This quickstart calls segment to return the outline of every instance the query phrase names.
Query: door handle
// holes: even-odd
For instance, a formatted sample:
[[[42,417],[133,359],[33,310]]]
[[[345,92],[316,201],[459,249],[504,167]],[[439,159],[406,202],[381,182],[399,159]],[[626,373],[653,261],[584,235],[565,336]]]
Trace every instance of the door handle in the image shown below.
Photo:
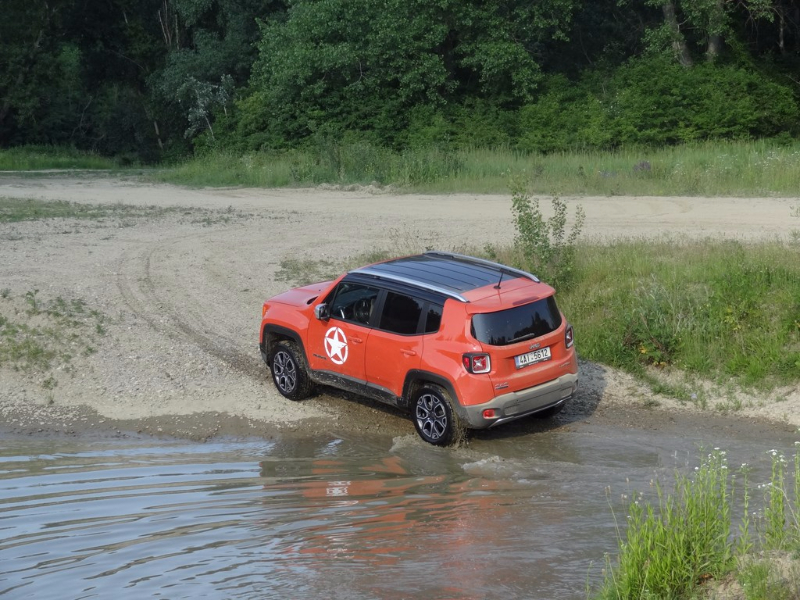
[[[406,356],[411,357],[416,356],[417,353],[413,350],[407,349],[402,349],[401,352]]]
[[[355,343],[359,343],[357,344],[363,343],[363,340],[360,338],[355,337],[351,337],[350,340]]]

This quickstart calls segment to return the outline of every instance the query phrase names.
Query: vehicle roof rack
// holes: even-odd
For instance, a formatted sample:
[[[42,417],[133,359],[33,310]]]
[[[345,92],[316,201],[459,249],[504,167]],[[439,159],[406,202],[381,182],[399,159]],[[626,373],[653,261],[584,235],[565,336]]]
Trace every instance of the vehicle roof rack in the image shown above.
[[[377,269],[372,266],[367,266],[349,272],[352,274],[366,275],[378,278],[406,284],[444,295],[466,304],[468,301],[464,296],[456,292],[445,287],[391,273]]]

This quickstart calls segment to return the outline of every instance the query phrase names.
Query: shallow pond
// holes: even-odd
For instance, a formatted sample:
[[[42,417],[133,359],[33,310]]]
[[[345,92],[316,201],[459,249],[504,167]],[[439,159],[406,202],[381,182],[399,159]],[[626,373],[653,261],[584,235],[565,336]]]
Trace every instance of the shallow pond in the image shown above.
[[[765,452],[776,446],[792,452],[792,435],[727,439],[725,432],[698,430],[645,431],[578,424],[571,427],[509,437],[481,436],[464,449],[439,449],[422,444],[414,436],[347,439],[333,435],[308,438],[295,436],[266,441],[217,441],[203,444],[178,441],[0,437],[0,595],[10,598],[64,599],[75,598],[334,598],[349,599],[454,598],[586,598],[586,587],[600,582],[605,553],[614,553],[617,545],[615,518],[623,523],[628,493],[648,489],[654,476],[670,486],[674,471],[696,466],[702,448],[727,448],[731,464],[756,463],[754,479],[766,477],[769,462]]]

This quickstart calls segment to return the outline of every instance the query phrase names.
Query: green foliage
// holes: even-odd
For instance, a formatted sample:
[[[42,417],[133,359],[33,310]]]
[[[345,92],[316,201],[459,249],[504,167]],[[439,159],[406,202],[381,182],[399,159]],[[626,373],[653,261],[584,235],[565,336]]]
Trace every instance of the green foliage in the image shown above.
[[[419,152],[434,148],[449,161],[451,152],[504,148],[524,154],[664,145],[707,140],[777,138],[785,142],[799,131],[795,78],[800,31],[792,3],[769,0],[687,0],[634,2],[625,0],[511,0],[501,3],[454,0],[141,0],[110,0],[102,4],[61,0],[6,0],[0,30],[0,144],[66,146],[116,156],[120,164],[171,161],[191,153],[273,151],[314,152],[322,137],[344,146],[348,136],[382,150]],[[694,66],[686,69],[675,60],[675,43],[682,44]],[[665,19],[664,6],[674,6],[676,19]],[[606,192],[615,193],[614,182],[605,182]],[[428,182],[429,173],[408,179]]]
[[[673,598],[688,597],[699,581],[711,577],[718,577],[732,569],[733,545],[729,538],[731,523],[731,496],[728,471],[724,451],[714,451],[697,469],[693,478],[676,472],[674,494],[666,495],[659,484],[655,484],[658,504],[657,508],[637,493],[630,505],[625,536],[620,538],[618,564],[612,568],[607,576],[603,598]]]
[[[545,194],[555,189],[566,195],[708,195],[758,196],[772,194],[795,197],[800,181],[800,149],[796,146],[780,146],[764,142],[707,143],[668,147],[660,149],[630,148],[611,152],[587,151],[547,154],[530,154],[507,148],[470,148],[452,150],[444,146],[423,144],[401,151],[391,150],[370,140],[369,136],[345,134],[315,136],[304,148],[273,151],[209,150],[171,168],[155,172],[153,177],[159,180],[188,185],[244,185],[269,187],[290,185],[337,184],[372,184],[402,186],[418,191],[438,193],[465,192],[493,193],[508,187],[508,172],[527,172],[531,174],[529,189],[533,194]],[[408,160],[423,165],[427,176],[409,177]]]
[[[586,358],[637,372],[645,366],[674,367],[707,378],[767,387],[796,382],[800,377],[800,249],[790,244],[743,245],[736,242],[708,242],[617,243],[612,247],[579,245],[573,287],[560,295],[560,303],[579,333],[581,354]]]
[[[550,153],[560,151],[591,148],[608,148],[615,144],[614,133],[611,127],[609,111],[601,96],[594,93],[592,84],[570,82],[565,76],[553,76],[547,80],[545,91],[535,103],[524,106],[519,110],[519,133],[517,144],[519,148],[526,151]],[[606,85],[603,81],[596,85]]]
[[[74,169],[89,170],[112,169],[118,166],[115,160],[100,156],[92,152],[81,151],[71,147],[37,146],[19,146],[14,148],[0,149],[0,170],[21,170],[30,171],[46,169]]]
[[[775,81],[763,73],[734,65],[698,64],[689,70],[663,57],[649,57],[630,61],[605,78],[597,73],[588,73],[579,82],[573,83],[559,75],[548,79],[545,92],[535,102],[520,108],[518,146],[527,151],[550,152],[576,149],[644,145],[651,147],[712,139],[750,139],[776,136],[798,129],[797,104],[794,92],[789,85]]]
[[[611,98],[609,114],[616,145],[641,144],[660,145],[714,138],[743,139],[774,136],[797,127],[797,105],[793,92],[787,85],[774,82],[764,75],[741,67],[700,64],[691,69],[657,58],[633,61],[616,73],[613,82],[615,92]]]
[[[619,550],[616,565],[609,562],[603,585],[596,597],[617,600],[633,598],[668,598],[673,599],[707,597],[698,587],[709,580],[718,580],[736,571],[747,600],[774,600],[795,597],[796,585],[792,581],[781,580],[767,562],[753,560],[751,544],[739,544],[732,534],[733,514],[737,507],[735,493],[737,486],[743,498],[741,522],[747,523],[751,518],[748,508],[751,494],[747,477],[750,467],[742,464],[743,483],[737,484],[735,476],[728,467],[725,452],[715,448],[694,470],[693,477],[676,471],[674,492],[666,495],[658,482],[654,482],[655,500],[637,492],[628,506],[627,527],[624,533],[618,530]],[[795,540],[794,546],[782,545],[785,550],[798,549],[800,525],[797,520],[785,522],[770,515],[780,501],[781,510],[796,515],[800,508],[796,497],[791,499],[783,471],[776,472],[775,464],[781,455],[772,450],[773,467],[770,480],[761,486],[770,490],[764,504],[766,527],[770,533],[762,538],[760,549],[775,548],[774,538]],[[795,487],[800,479],[799,455],[795,452]]]
[[[792,592],[776,575],[774,566],[767,560],[761,561],[749,561],[737,575],[737,580],[740,584],[744,592],[744,600],[793,600]]]
[[[441,108],[462,98],[489,99],[496,103],[517,102],[531,98],[541,77],[540,67],[529,47],[552,36],[562,36],[576,2],[572,0],[551,0],[535,3],[513,1],[502,7],[492,4],[446,0],[434,4],[421,0],[371,0],[357,4],[342,0],[299,1],[291,5],[286,19],[265,23],[250,89],[266,96],[270,127],[278,132],[280,143],[312,135],[324,124],[343,130],[373,130],[381,140],[392,143],[408,123],[412,112],[418,106]]]
[[[527,183],[524,179],[512,178],[510,184],[512,196],[512,212],[515,223],[516,234],[514,244],[515,253],[519,255],[521,260],[516,265],[537,275],[555,287],[565,289],[572,283],[576,259],[576,243],[586,217],[580,204],[576,209],[574,222],[571,231],[567,232],[567,207],[565,202],[557,196],[552,197],[553,214],[546,220],[542,214],[538,198],[531,198],[527,190]]]

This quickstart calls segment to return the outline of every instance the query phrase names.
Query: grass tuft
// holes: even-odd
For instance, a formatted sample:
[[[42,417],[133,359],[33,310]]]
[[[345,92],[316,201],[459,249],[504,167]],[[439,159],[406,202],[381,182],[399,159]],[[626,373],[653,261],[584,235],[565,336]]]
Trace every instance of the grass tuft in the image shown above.
[[[0,149],[0,171],[25,171],[65,169],[96,170],[104,170],[113,169],[119,167],[116,160],[98,155],[90,152],[80,151],[70,147],[42,146],[29,145],[5,149]]]
[[[10,292],[0,298],[0,366],[29,373],[45,373],[55,366],[68,366],[76,353],[87,355],[94,351],[92,344],[105,333],[106,316],[98,311],[88,309],[84,301],[78,299],[66,300],[60,297],[47,301],[40,299],[38,289],[29,291],[20,297],[13,297]],[[43,386],[51,391],[57,383],[50,375],[44,381]]]
[[[793,497],[786,470],[787,461],[781,453],[771,449],[772,469],[770,481],[757,487],[765,490],[762,516],[753,518],[751,511],[752,494],[747,477],[749,467],[742,464],[740,490],[742,502],[737,505],[735,495],[735,477],[727,465],[726,452],[716,449],[702,460],[691,476],[676,472],[673,493],[668,494],[654,481],[655,499],[647,501],[642,494],[635,494],[629,505],[625,532],[618,530],[619,550],[616,563],[607,565],[605,579],[596,597],[606,600],[653,598],[685,599],[700,597],[699,586],[722,580],[736,572],[738,565],[745,565],[738,576],[746,598],[763,599],[796,598],[796,582],[781,578],[771,564],[753,559],[754,550],[780,550],[790,554],[800,552],[800,525],[797,518],[799,506],[797,495]],[[793,478],[795,489],[800,478],[800,458],[795,453]],[[738,505],[743,511],[738,527],[738,536],[734,533],[733,514]],[[750,526],[754,518],[758,539],[752,539]]]

